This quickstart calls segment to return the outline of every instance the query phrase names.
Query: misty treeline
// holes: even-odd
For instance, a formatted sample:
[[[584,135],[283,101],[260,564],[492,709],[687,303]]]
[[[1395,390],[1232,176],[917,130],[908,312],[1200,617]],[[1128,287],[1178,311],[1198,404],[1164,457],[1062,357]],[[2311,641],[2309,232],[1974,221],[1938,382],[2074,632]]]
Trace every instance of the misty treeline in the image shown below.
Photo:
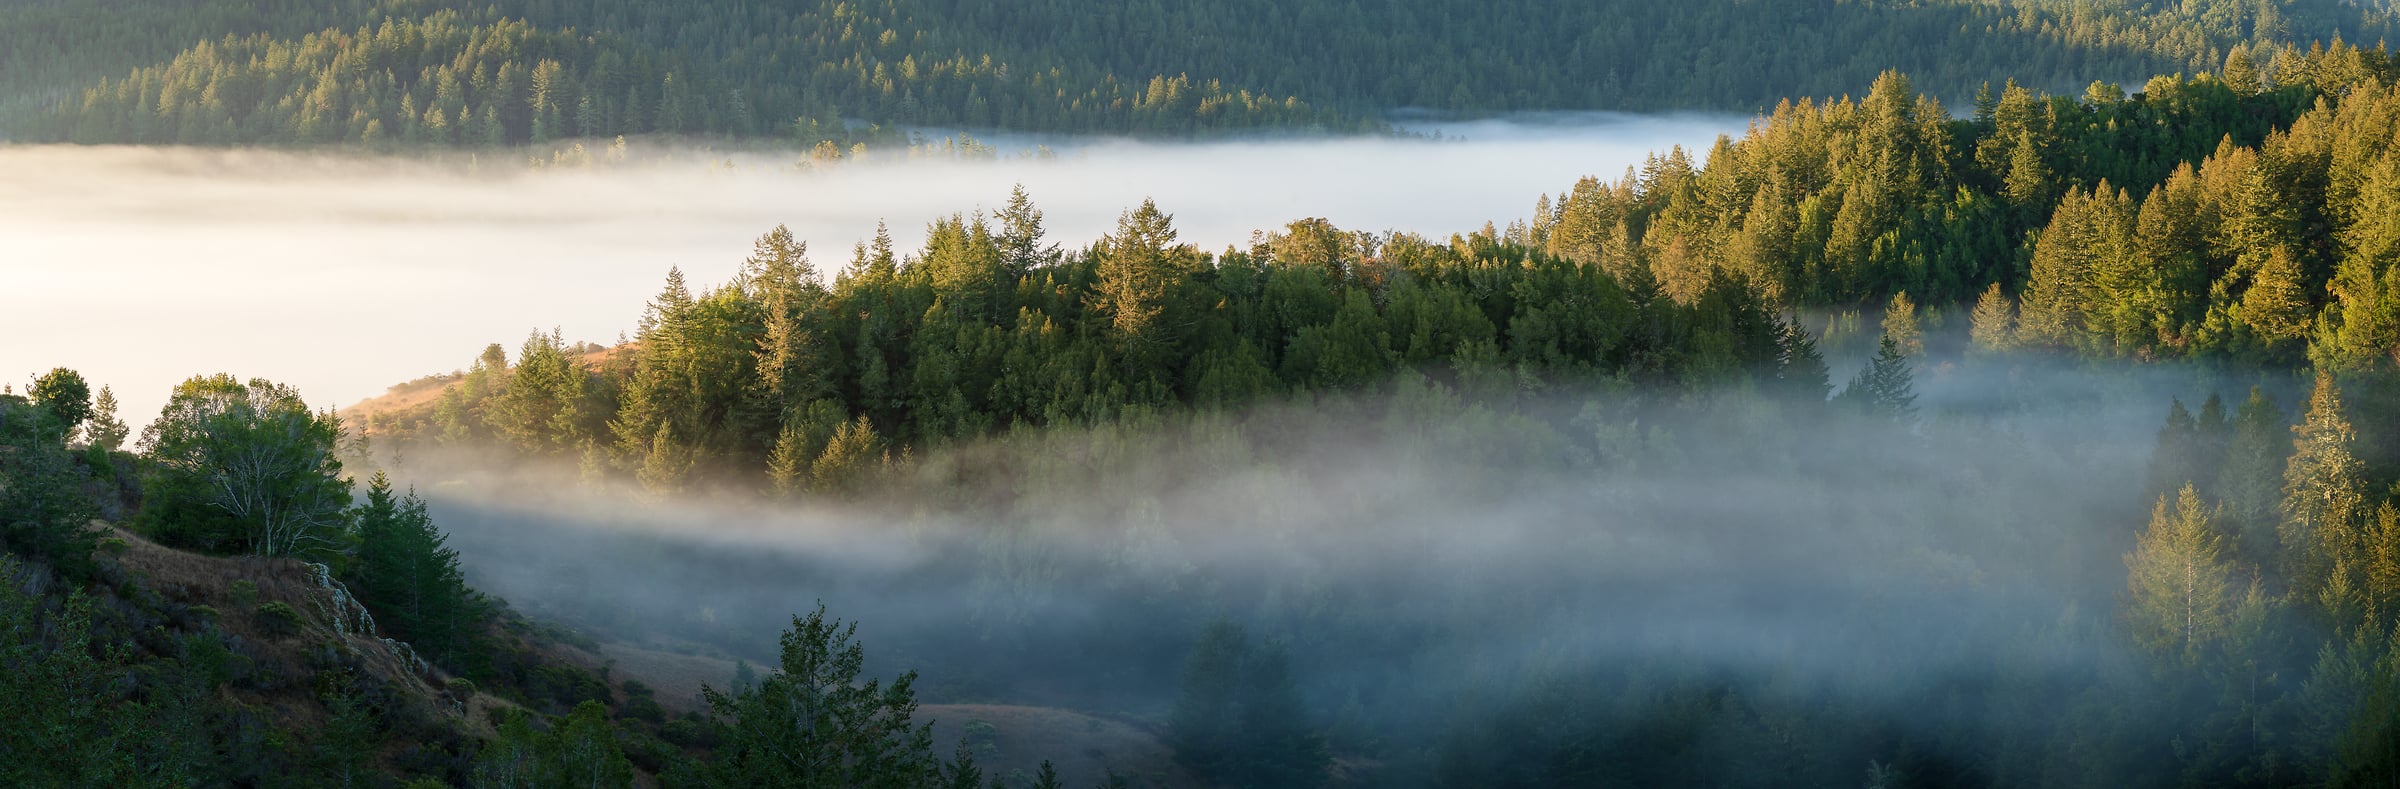
[[[818,610],[790,617],[774,672],[732,688],[705,690],[700,710],[670,714],[649,686],[559,656],[581,636],[526,620],[467,586],[457,556],[419,498],[376,473],[356,500],[341,461],[343,433],[334,414],[310,410],[288,386],[202,375],[183,383],[132,452],[111,392],[62,367],[36,378],[24,396],[0,392],[0,656],[0,781],[25,786],[356,786],[633,787],[637,778],[679,786],[984,787],[971,752],[936,755],[929,722],[914,719],[913,675],[862,680],[863,652],[850,627]],[[1060,786],[1046,761],[1038,787]]]
[[[1783,311],[1874,304],[1910,328],[1923,301],[1931,319],[1970,323],[1977,349],[2058,348],[2102,355],[2291,364],[2308,358],[2335,372],[2375,368],[2400,341],[2400,301],[2390,285],[2400,258],[2400,104],[2386,87],[2396,68],[2384,51],[2336,47],[2280,57],[2273,88],[2254,71],[2188,81],[2162,77],[2131,97],[2099,84],[2078,100],[2003,86],[1962,121],[1888,72],[1862,100],[1784,105],[1696,165],[1680,150],[1656,156],[1615,183],[1586,178],[1523,224],[1439,241],[1347,230],[1310,218],[1213,255],[1177,242],[1171,216],[1149,203],[1123,214],[1116,232],[1081,249],[1058,249],[1043,237],[1040,212],[1021,190],[997,213],[935,220],[922,250],[903,255],[884,236],[860,245],[829,283],[787,231],[764,235],[731,282],[697,290],[675,271],[627,345],[597,353],[537,331],[516,352],[489,347],[432,411],[374,417],[365,432],[404,439],[504,443],[531,454],[577,457],[588,473],[672,493],[692,481],[784,493],[833,488],[917,450],[1022,426],[1103,421],[1135,409],[1236,406],[1262,398],[1375,383],[1400,370],[1433,370],[1446,380],[1506,379],[1521,387],[1607,379],[1692,386],[1741,380],[1800,399],[1823,399],[1830,380],[1814,338]],[[1922,351],[1903,328],[1901,355]]]
[[[2400,593],[2400,440],[2392,424],[2395,304],[2373,287],[2391,277],[2391,62],[2381,51],[2333,47],[2253,70],[2054,98],[2004,86],[1962,121],[1889,74],[1862,101],[1785,106],[1697,166],[1671,152],[1614,185],[1588,180],[1526,224],[1433,241],[1302,220],[1215,256],[1177,243],[1169,215],[1146,203],[1083,249],[1054,248],[1024,193],[994,214],[940,218],[914,255],[878,237],[827,283],[788,232],[767,233],[730,282],[696,291],[675,271],[628,343],[604,349],[537,332],[515,354],[494,345],[424,410],[367,417],[382,458],[440,476],[446,449],[491,450],[634,496],[737,492],[885,514],[890,539],[930,557],[889,572],[846,569],[840,546],[785,563],[602,547],[669,538],[544,537],[538,549],[501,547],[511,527],[605,516],[567,502],[460,511],[489,550],[613,575],[549,603],[587,622],[639,611],[695,640],[743,640],[689,610],[788,610],[792,576],[890,605],[895,651],[964,698],[1049,699],[1199,721],[1287,703],[1272,691],[1226,706],[1168,700],[1181,688],[1224,686],[1222,614],[1276,636],[1259,673],[1295,676],[1315,732],[1245,744],[1257,753],[1365,755],[1407,779],[1472,785],[1807,780],[1912,785],[2063,783],[2360,784],[2393,770],[2393,602]],[[1819,339],[1848,359],[1867,354],[1852,306],[1880,304],[1882,337],[1838,399]],[[2092,201],[2166,201],[2099,229],[2080,229]],[[1187,769],[1270,762],[1223,759],[1197,727],[1180,740]],[[2076,368],[2073,359],[2194,359],[2199,367]],[[2077,398],[2059,392],[2089,378],[2133,395]],[[2166,427],[2131,443],[2121,428],[2164,411]],[[2147,369],[2195,370],[2196,380],[2152,387]],[[1792,312],[1834,312],[1815,337]],[[1061,691],[1044,676],[1078,676],[1090,697]],[[2314,388],[2273,371],[2314,365]]]
[[[1065,2],[985,4],[937,0],[757,4],[722,0],[692,3],[400,0],[292,4],[132,2],[106,8],[45,0],[0,9],[0,85],[15,94],[18,133],[79,142],[498,145],[649,132],[785,136],[806,145],[846,137],[842,122],[1068,132],[1181,135],[1242,130],[1374,128],[1372,118],[1401,107],[1444,111],[1728,109],[1747,112],[1789,96],[1838,96],[1893,66],[1917,75],[1933,93],[1959,99],[1998,73],[2044,89],[2069,90],[2102,75],[2212,72],[2236,51],[2263,60],[2308,41],[2378,42],[2389,34],[2393,9],[2377,2],[2207,0],[2160,7],[2045,0],[1996,5],[1972,2],[1585,3],[1568,8],[1526,0],[1497,4],[1456,0],[1376,8],[1372,26],[1337,4],[1242,1],[1121,7]],[[527,95],[530,75],[549,62],[565,79],[557,96]],[[529,81],[498,85],[505,64]]]
[[[2219,358],[2285,364],[2309,357],[2335,370],[2361,365],[2392,344],[2387,276],[2400,242],[2400,156],[2394,156],[2396,66],[2387,52],[2339,47],[2279,55],[2272,69],[2258,70],[2237,54],[2222,77],[2156,78],[2130,98],[2111,85],[2095,84],[2080,98],[2038,95],[2011,85],[1981,95],[1969,119],[1952,122],[1942,105],[1910,95],[1907,81],[1887,74],[1863,100],[1781,106],[1738,141],[1721,140],[1700,167],[1675,151],[1612,183],[1589,178],[1539,212],[1523,237],[1553,254],[1597,265],[1620,278],[1651,276],[1669,293],[1687,300],[1716,267],[1744,274],[1779,304],[1840,306],[1904,291],[1929,304],[1973,304],[1979,344],[2070,349],[2115,356]]]

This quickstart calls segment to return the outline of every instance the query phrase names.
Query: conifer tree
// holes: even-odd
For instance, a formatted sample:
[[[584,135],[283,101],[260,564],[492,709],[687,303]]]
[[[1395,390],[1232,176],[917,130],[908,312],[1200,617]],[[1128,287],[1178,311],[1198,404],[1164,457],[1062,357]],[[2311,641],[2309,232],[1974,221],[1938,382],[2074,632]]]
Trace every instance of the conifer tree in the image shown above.
[[[1883,335],[1889,337],[1903,356],[1916,357],[1923,355],[1922,335],[1919,328],[1916,305],[1904,290],[1894,294],[1887,305],[1881,324]]]
[[[1035,268],[1047,265],[1059,257],[1059,247],[1054,244],[1044,245],[1043,213],[1034,206],[1022,184],[1014,185],[1008,205],[997,214],[1003,227],[998,242],[1010,284],[1022,279]]]
[[[2196,451],[2200,442],[2197,422],[2179,398],[2172,398],[2170,410],[2165,423],[2158,433],[2150,464],[2150,480],[2147,489],[2152,496],[2169,494],[2177,488],[2196,484],[2199,458]]]
[[[2304,422],[2293,427],[2292,451],[2284,475],[2281,539],[2287,570],[2297,590],[2322,596],[2338,619],[2354,601],[2351,596],[2365,585],[2357,575],[2368,569],[2372,552],[2367,542],[2365,467],[2353,454],[2354,431],[2345,412],[2337,384],[2329,373],[2319,373]]]
[[[762,678],[755,689],[728,694],[706,686],[701,690],[710,712],[725,724],[722,743],[703,769],[710,785],[724,787],[763,786],[836,789],[911,788],[933,784],[942,771],[932,751],[931,726],[914,722],[914,672],[900,674],[888,685],[873,679],[860,682],[865,660],[863,647],[855,641],[856,625],[828,617],[822,605],[805,617],[796,617],[781,637],[780,669]]]
[[[1970,315],[1970,339],[1977,350],[1988,353],[2004,352],[2014,347],[2015,315],[2015,301],[2002,293],[2000,284],[1994,281],[1980,296]]]
[[[2250,285],[2243,293],[2238,314],[2243,323],[2268,349],[2289,348],[2305,338],[2314,310],[2298,261],[2286,247],[2277,246],[2267,253],[2253,274]]]
[[[2254,386],[2235,414],[2224,458],[2213,489],[2224,504],[2227,517],[2239,527],[2241,556],[2259,566],[2281,566],[2280,545],[2283,469],[2289,456],[2289,430],[2284,414],[2261,389]]]
[[[349,572],[350,589],[392,636],[410,642],[420,653],[456,672],[480,669],[479,630],[488,604],[466,584],[457,551],[446,546],[446,537],[433,522],[424,501],[412,493],[397,497],[387,476],[379,471],[369,482],[367,496],[355,515],[359,539],[356,559]]]
[[[671,426],[662,422],[655,432],[636,476],[646,491],[657,496],[665,496],[683,491],[694,461],[692,450],[674,437]]]
[[[1180,694],[1172,714],[1169,738],[1178,762],[1205,779],[1224,785],[1244,786],[1309,787],[1323,783],[1327,759],[1323,739],[1309,723],[1291,673],[1287,648],[1273,639],[1254,649],[1241,625],[1220,619],[1206,628],[1187,662]]]
[[[809,475],[812,487],[820,492],[845,492],[850,490],[866,475],[888,459],[883,440],[866,416],[862,415],[841,426],[812,463]]]
[[[2231,565],[2223,555],[2222,536],[2216,531],[2207,507],[2192,486],[2186,484],[2175,496],[2160,496],[2149,526],[2125,560],[2129,569],[2126,615],[2135,642],[2156,655],[2173,656],[2187,664],[2199,658],[2202,650],[2225,636],[2234,599]]]
[[[92,413],[84,432],[86,444],[106,452],[114,452],[120,450],[129,434],[129,428],[118,415],[119,405],[110,388],[104,384],[94,401]]]
[[[1107,241],[1099,262],[1094,304],[1108,317],[1115,335],[1137,344],[1149,338],[1153,322],[1164,308],[1164,300],[1176,274],[1172,258],[1176,237],[1171,215],[1160,212],[1154,202],[1146,198],[1140,207],[1121,215],[1116,234]]]
[[[1822,404],[1831,391],[1828,367],[1814,340],[1795,318],[1778,322],[1777,334],[1780,354],[1773,378],[1776,390],[1786,397],[1802,403]]]
[[[2222,81],[2238,95],[2248,96],[2261,92],[2263,88],[2256,64],[2247,45],[2237,44],[2227,52],[2222,71]]]
[[[1916,412],[1912,378],[1909,362],[1891,336],[1885,335],[1880,339],[1878,352],[1843,391],[1842,397],[1864,412],[1904,422],[1911,420]]]
[[[550,333],[533,332],[522,346],[517,365],[508,377],[509,384],[486,410],[486,416],[496,432],[527,454],[557,456],[578,445],[580,437],[575,434],[581,421],[580,410],[585,401],[586,375],[579,353],[569,348],[556,329]]]

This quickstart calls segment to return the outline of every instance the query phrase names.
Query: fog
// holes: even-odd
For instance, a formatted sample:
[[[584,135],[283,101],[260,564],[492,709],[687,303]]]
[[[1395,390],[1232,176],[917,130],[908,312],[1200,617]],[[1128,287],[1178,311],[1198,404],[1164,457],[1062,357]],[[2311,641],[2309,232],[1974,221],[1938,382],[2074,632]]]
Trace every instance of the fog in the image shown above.
[[[410,457],[399,472],[429,495],[476,583],[532,614],[656,649],[768,662],[788,618],[821,602],[859,622],[877,671],[920,670],[929,702],[1052,704],[1159,721],[1171,703],[1188,648],[1206,623],[1223,616],[1289,643],[1310,707],[1343,748],[1372,749],[1395,766],[1389,782],[1414,783],[1501,709],[1565,703],[1584,725],[1613,720],[1637,737],[1660,694],[1689,681],[1722,681],[1761,708],[1806,710],[1826,776],[1848,780],[1864,769],[1882,732],[1899,731],[1934,758],[1966,761],[1991,738],[2040,741],[2068,721],[2060,712],[2097,685],[2144,670],[2112,634],[2126,553],[2147,515],[2142,473],[2169,396],[2192,402],[2245,385],[2178,367],[2103,372],[2035,358],[1930,365],[1918,373],[1924,420],[1912,426],[1765,403],[1740,393],[1708,393],[1697,400],[1570,390],[1482,404],[1409,380],[1392,395],[1334,399],[1128,427],[1048,430],[932,452],[881,498],[859,503],[763,506],[706,498],[648,501],[629,491],[593,492],[562,480],[575,472],[438,456]],[[1768,755],[1734,751],[1701,774],[1728,783],[1783,782]],[[1702,737],[1701,753],[1743,747]]]
[[[113,388],[136,430],[156,414],[173,384],[193,374],[223,372],[293,384],[317,407],[347,406],[405,380],[464,367],[486,342],[514,346],[532,329],[560,328],[570,340],[608,343],[629,331],[670,266],[681,266],[695,283],[725,281],[759,233],[783,223],[809,244],[820,269],[837,270],[884,219],[903,250],[914,246],[932,217],[997,208],[1020,182],[1044,212],[1052,239],[1083,244],[1112,230],[1118,213],[1150,196],[1175,217],[1182,239],[1213,251],[1301,217],[1322,216],[1347,229],[1415,231],[1440,237],[1526,216],[1538,194],[1561,192],[1585,174],[1609,177],[1672,145],[1703,148],[1720,133],[1738,133],[1744,119],[1720,116],[1647,117],[1586,114],[1411,126],[1426,138],[1303,139],[1175,144],[1099,139],[997,139],[997,156],[977,160],[896,154],[830,167],[800,167],[797,153],[663,150],[636,140],[621,162],[591,150],[598,167],[532,169],[517,154],[429,160],[225,150],[104,147],[0,147],[0,379],[21,387],[37,373],[64,365]]]

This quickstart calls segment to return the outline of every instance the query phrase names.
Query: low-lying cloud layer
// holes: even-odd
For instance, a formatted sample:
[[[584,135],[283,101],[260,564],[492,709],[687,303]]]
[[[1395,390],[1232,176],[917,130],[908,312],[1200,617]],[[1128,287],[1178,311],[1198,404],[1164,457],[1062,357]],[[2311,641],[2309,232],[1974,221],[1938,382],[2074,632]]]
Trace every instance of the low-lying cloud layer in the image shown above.
[[[2125,554],[2144,521],[2143,469],[2168,396],[2193,402],[2225,384],[2183,368],[2098,372],[2023,359],[1929,366],[1918,374],[1926,421],[1913,429],[1835,411],[1792,410],[1736,395],[1694,406],[1563,391],[1494,412],[1425,394],[1276,407],[1147,429],[1058,430],[928,453],[888,503],[770,507],[686,499],[643,505],[631,493],[527,498],[522,491],[572,488],[526,481],[573,471],[412,457],[401,475],[423,484],[477,584],[534,613],[588,626],[607,637],[701,644],[762,661],[788,616],[822,601],[861,624],[880,669],[922,668],[935,699],[1055,704],[1144,715],[1164,714],[1191,639],[1217,615],[1288,641],[1316,714],[1415,739],[1475,724],[1465,699],[1501,704],[1550,677],[1639,669],[1654,683],[1729,676],[1745,691],[1838,702],[1874,724],[1907,727],[1953,713],[1979,722],[1947,732],[2039,737],[2093,677],[2130,664],[2112,631]]]
[[[1740,118],[1599,116],[1425,126],[1442,141],[1372,138],[1160,144],[1114,140],[1047,140],[1054,157],[1018,157],[1032,141],[1000,141],[1001,157],[982,161],[901,157],[804,171],[797,154],[649,152],[637,141],[627,162],[588,169],[533,171],[506,154],[430,161],[270,152],[140,148],[0,147],[0,370],[13,383],[62,364],[114,388],[136,428],[154,415],[173,384],[192,374],[224,371],[294,384],[318,407],[352,404],[404,379],[463,367],[486,342],[514,345],[532,328],[561,327],[569,339],[608,342],[631,328],[670,266],[681,266],[695,283],[717,283],[734,273],[753,238],[780,223],[809,243],[819,269],[836,271],[884,219],[904,250],[916,244],[930,218],[999,207],[1021,182],[1046,214],[1052,240],[1077,247],[1111,231],[1119,212],[1150,196],[1175,217],[1183,240],[1213,251],[1298,218],[1321,215],[1348,229],[1394,229],[1442,236],[1526,216],[1536,195],[1563,190],[1586,173],[1611,177],[1671,144],[1704,148],[1717,134],[1738,131]]]

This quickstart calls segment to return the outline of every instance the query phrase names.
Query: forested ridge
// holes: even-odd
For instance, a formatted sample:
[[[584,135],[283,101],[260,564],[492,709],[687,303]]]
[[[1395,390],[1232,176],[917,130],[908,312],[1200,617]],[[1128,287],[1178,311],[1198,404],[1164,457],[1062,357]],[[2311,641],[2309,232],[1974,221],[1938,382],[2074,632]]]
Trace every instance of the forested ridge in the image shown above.
[[[456,80],[472,80],[472,64],[531,73],[549,61],[616,111],[579,112],[575,88],[539,136],[523,121],[500,134],[413,136],[425,144],[512,145],[553,137],[655,132],[790,137],[805,145],[840,137],[842,122],[1023,131],[1184,135],[1286,129],[1371,129],[1385,113],[1408,107],[1469,114],[1522,110],[1760,110],[1787,96],[1840,96],[1894,66],[1915,75],[1922,89],[1958,102],[1985,82],[2012,77],[2033,88],[2067,92],[2094,80],[2218,71],[2237,48],[2262,60],[2309,42],[2378,42],[2387,35],[2392,9],[2326,0],[2262,3],[2221,0],[2162,6],[2082,2],[1723,2],[1668,7],[1647,3],[1398,3],[1367,10],[1326,4],[1235,2],[1094,7],[1068,3],[995,5],[908,0],[873,3],[587,3],[390,0],[381,3],[209,4],[197,8],[135,0],[107,7],[25,0],[0,8],[0,84],[20,135],[82,142],[373,143],[423,122],[441,84],[428,65],[456,61]],[[546,113],[517,91],[488,98],[477,80],[467,108],[472,116]],[[654,63],[677,76],[615,71],[605,55]],[[410,41],[405,28],[457,27],[463,34]],[[405,27],[400,43],[383,36],[393,24]]]
[[[705,288],[672,271],[629,342],[606,351],[539,331],[514,350],[492,345],[426,409],[366,416],[365,433],[406,455],[473,449],[570,469],[588,485],[638,496],[751,495],[800,503],[887,499],[948,512],[1114,489],[1116,474],[1081,465],[1147,445],[1194,446],[1204,468],[1292,467],[1302,488],[1329,467],[1311,448],[1341,427],[1242,414],[1259,405],[1310,401],[1377,426],[1348,438],[1486,470],[1436,484],[1468,499],[1548,476],[1742,468],[1861,441],[1897,467],[1926,446],[1972,445],[1989,415],[1920,412],[1922,377],[1976,376],[2079,358],[2133,367],[2186,359],[2204,371],[2201,402],[2172,402],[2149,463],[2099,467],[2124,478],[2124,535],[2051,532],[2010,499],[2008,450],[1974,458],[1939,482],[1985,515],[1908,538],[1996,573],[2061,560],[2051,539],[2079,545],[2065,563],[2122,581],[2103,614],[2066,614],[2028,648],[2125,650],[2133,659],[2060,674],[1987,666],[1947,722],[1897,730],[1896,714],[1826,696],[1723,698],[1774,679],[1667,666],[1535,670],[1456,709],[1475,723],[1406,726],[1408,682],[1350,691],[1398,695],[1339,717],[1330,748],[1383,754],[1418,778],[1462,785],[1747,780],[1778,763],[1826,781],[1881,775],[1888,785],[2071,783],[2349,784],[2390,769],[2388,676],[2400,435],[2390,418],[2399,359],[2391,250],[2392,63],[2384,51],[2336,47],[2284,57],[2272,73],[2153,80],[2131,96],[2102,83],[2075,97],[1999,86],[1962,120],[1888,73],[1861,100],[1784,105],[1705,157],[1667,151],[1616,182],[1586,179],[1520,224],[1437,240],[1345,230],[1308,218],[1214,255],[1177,242],[1170,213],[1151,203],[1126,210],[1115,233],[1077,249],[1053,245],[1026,193],[992,215],[939,217],[913,254],[876,237],[827,278],[788,232],[766,233],[729,282]],[[1130,557],[1095,565],[1023,555],[1045,540],[1039,518],[968,539],[971,571],[1002,613],[1059,587],[1097,590],[1160,571],[1138,501],[1120,514]],[[1289,672],[1375,637],[1375,617],[1293,612],[1227,589],[1131,604],[1155,622],[1205,622],[1195,611],[1228,606],[1301,635]],[[1185,744],[1200,769],[1287,762],[1329,746]],[[1693,759],[1730,739],[1775,754],[1714,766],[1642,755],[1657,747]],[[1035,641],[1021,654],[983,649],[980,666],[1055,663]],[[1737,457],[1709,438],[1641,432],[1645,421],[1757,444]],[[1850,726],[1790,740],[1784,715]],[[2015,693],[2045,708],[1976,719]],[[1826,469],[1821,484],[1845,490],[1868,472]],[[963,645],[927,635],[911,651],[939,655]],[[1258,595],[1332,595],[1300,581]],[[1907,646],[1908,660],[1948,654],[1946,643]],[[1881,622],[1897,612],[1865,602],[1850,615]],[[1111,676],[1125,665],[1097,656],[1085,670]],[[1853,375],[1830,369],[1826,356],[1862,360]],[[1617,711],[1577,718],[1574,703]]]
[[[1300,219],[1221,252],[1182,242],[1170,204],[1130,206],[1102,239],[1053,239],[1022,188],[995,213],[938,215],[913,251],[883,233],[831,256],[773,228],[717,283],[670,269],[630,335],[606,347],[547,332],[482,350],[425,407],[344,417],[271,380],[195,375],[136,439],[108,391],[61,367],[0,399],[0,713],[0,780],[39,785],[1060,786],[1057,773],[987,777],[975,735],[945,754],[916,712],[919,695],[1103,709],[1156,728],[1176,771],[1100,778],[1107,785],[1679,785],[1702,784],[2375,786],[2400,767],[2400,123],[2400,61],[2380,46],[2249,47],[2357,7],[2187,5],[2172,13],[2024,4],[2003,28],[2066,13],[2059,40],[2105,39],[2214,70],[2064,93],[1986,82],[1956,111],[1911,77],[1883,70],[1857,99],[1785,101],[1706,152],[1675,150],[1534,201],[1530,220],[1436,239]],[[166,141],[514,145],[623,133],[773,134],[795,116],[837,129],[852,98],[750,90],[782,28],[762,24],[723,71],[696,66],[718,14],[588,6],[582,34],[546,3],[469,12],[425,4],[370,29],[226,38],[68,102],[62,135]],[[497,553],[500,534],[537,534],[541,561],[490,582],[571,599],[554,613],[763,655],[672,711],[647,684],[559,657],[584,638],[471,589],[455,536]],[[834,613],[748,592],[797,577],[895,614],[875,657]],[[740,518],[850,534],[863,548],[756,550]],[[1183,122],[1173,86],[1058,126]],[[1046,72],[1064,86],[1107,71],[1135,54],[1097,47]],[[674,532],[557,528],[631,511],[677,521]],[[949,104],[936,75],[888,82],[919,111]],[[2125,407],[2159,423],[2130,447],[2108,428]],[[1243,99],[1238,107],[1324,124],[1299,102]],[[674,573],[708,592],[648,606]],[[953,39],[871,34],[892,52]]]
[[[936,218],[923,249],[904,254],[882,236],[858,246],[830,279],[786,231],[764,234],[731,282],[700,288],[673,271],[626,349],[588,365],[562,336],[535,333],[516,352],[493,345],[423,421],[367,426],[453,442],[489,437],[537,454],[567,455],[669,492],[689,476],[805,487],[817,462],[846,466],[888,448],[926,448],[1020,426],[1104,421],[1131,410],[1221,406],[1380,381],[1402,371],[1562,384],[1605,379],[1696,387],[1733,380],[1787,383],[1814,398],[1812,341],[1789,311],[1923,303],[1969,324],[1981,350],[2068,349],[2103,357],[2192,358],[2287,367],[2310,359],[2329,372],[2367,372],[2391,366],[2396,209],[2394,63],[2384,51],[2337,47],[2283,59],[2280,85],[2238,71],[2231,80],[2157,78],[2133,96],[2101,83],[2081,96],[2045,96],[2009,84],[1961,120],[1889,72],[1861,100],[1783,105],[1696,163],[1687,151],[1666,151],[1615,182],[1586,177],[1558,199],[1540,198],[1531,222],[1446,239],[1355,231],[1308,218],[1216,255],[1177,242],[1171,214],[1148,202],[1123,214],[1116,233],[1075,250],[1045,240],[1038,206],[1021,190],[997,214]]]

